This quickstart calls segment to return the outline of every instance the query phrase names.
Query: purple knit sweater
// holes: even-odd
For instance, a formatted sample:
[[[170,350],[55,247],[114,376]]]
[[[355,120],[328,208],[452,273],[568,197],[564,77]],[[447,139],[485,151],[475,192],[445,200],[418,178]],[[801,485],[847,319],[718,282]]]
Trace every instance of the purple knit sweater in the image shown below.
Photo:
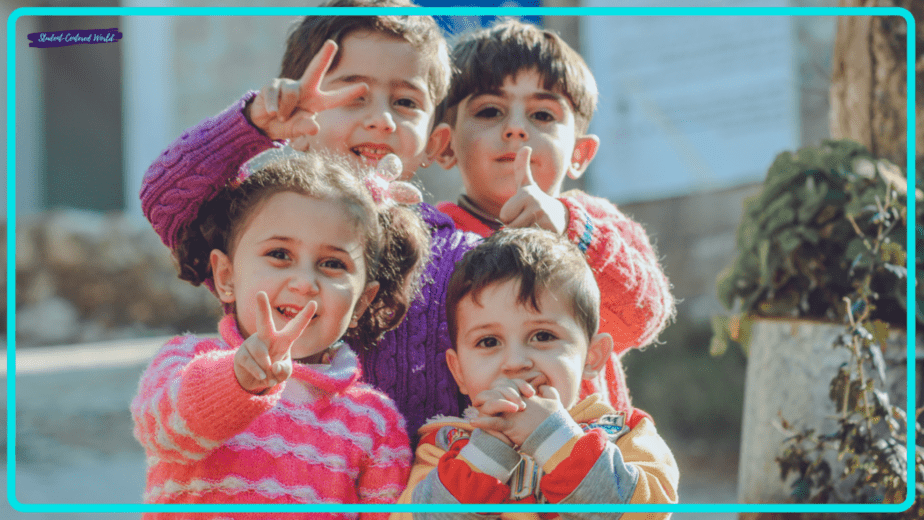
[[[401,325],[389,333],[372,349],[356,345],[352,346],[360,357],[364,380],[383,391],[393,399],[406,419],[412,445],[416,445],[417,429],[429,418],[438,414],[458,416],[466,405],[465,397],[461,395],[445,363],[445,352],[450,346],[444,306],[446,287],[456,262],[480,239],[475,234],[459,232],[449,217],[427,204],[419,204],[420,213],[431,229],[431,259],[425,271],[419,297],[414,301]],[[186,131],[163,152],[147,170],[140,194],[143,212],[166,245],[172,249],[176,244],[178,230],[192,222],[202,203],[210,199],[231,179],[236,177],[245,162],[276,144],[247,122],[242,112],[245,103],[257,93],[251,92],[226,110]]]

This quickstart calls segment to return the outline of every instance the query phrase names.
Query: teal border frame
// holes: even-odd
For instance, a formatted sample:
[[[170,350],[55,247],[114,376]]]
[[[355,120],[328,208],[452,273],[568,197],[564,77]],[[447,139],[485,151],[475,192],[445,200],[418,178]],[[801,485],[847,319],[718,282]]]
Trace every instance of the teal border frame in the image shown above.
[[[7,497],[12,507],[20,512],[83,512],[92,513],[143,512],[217,512],[232,513],[255,512],[328,512],[332,513],[373,512],[560,512],[586,513],[597,512],[775,512],[895,513],[905,511],[913,505],[915,496],[914,446],[915,420],[909,420],[907,429],[908,481],[906,500],[900,504],[701,504],[647,505],[634,504],[522,505],[477,504],[461,505],[367,505],[361,504],[319,505],[234,504],[220,505],[92,504],[25,504],[16,499],[15,418],[16,384],[15,325],[16,321],[15,280],[16,213],[15,168],[15,127],[16,113],[15,54],[16,20],[26,16],[300,16],[311,14],[348,15],[380,15],[385,10],[415,15],[488,16],[752,16],[898,16],[904,18],[909,28],[915,27],[915,21],[910,12],[902,8],[868,7],[661,7],[480,8],[460,7],[422,8],[309,8],[271,7],[257,8],[187,7],[24,7],[11,12],[7,22],[7,327],[8,335],[7,388]],[[907,293],[910,297],[907,315],[908,358],[907,362],[908,386],[907,411],[915,411],[915,340],[916,336],[915,307],[915,226],[909,225],[907,231]],[[908,193],[913,194],[915,187],[915,30],[907,30],[907,171]],[[913,195],[907,201],[908,213],[915,216],[916,199]]]

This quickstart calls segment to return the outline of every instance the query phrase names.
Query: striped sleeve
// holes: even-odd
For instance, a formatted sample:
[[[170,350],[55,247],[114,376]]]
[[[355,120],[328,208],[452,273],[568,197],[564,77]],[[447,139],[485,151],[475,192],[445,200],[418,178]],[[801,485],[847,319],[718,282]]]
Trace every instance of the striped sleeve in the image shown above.
[[[134,424],[134,434],[150,456],[170,461],[181,462],[200,460],[232,436],[244,430],[255,417],[272,407],[278,399],[282,384],[263,396],[255,396],[244,391],[238,383],[233,370],[233,351],[221,350],[215,340],[200,340],[191,335],[169,341],[149,365],[142,377],[138,392],[131,405]]]
[[[382,428],[378,433],[371,450],[371,454],[361,471],[358,480],[358,490],[360,501],[367,504],[394,504],[406,486],[410,470],[411,454],[408,436],[403,418],[397,410],[393,402],[382,394],[376,392],[371,399],[366,399],[364,405],[375,409],[376,415],[382,419]],[[388,513],[365,513],[359,516],[364,519],[375,518],[388,518]]]
[[[585,433],[567,414],[559,412],[543,422],[523,444],[522,451],[534,457],[543,467],[545,473],[540,484],[544,496],[552,503],[591,504],[597,503],[614,504],[664,504],[677,503],[678,470],[670,450],[657,433],[651,420],[645,415],[638,421],[630,420],[631,430],[613,439],[602,429],[592,428]],[[670,518],[668,513],[646,513],[644,518],[653,520]],[[563,514],[563,518],[582,518],[581,514]]]

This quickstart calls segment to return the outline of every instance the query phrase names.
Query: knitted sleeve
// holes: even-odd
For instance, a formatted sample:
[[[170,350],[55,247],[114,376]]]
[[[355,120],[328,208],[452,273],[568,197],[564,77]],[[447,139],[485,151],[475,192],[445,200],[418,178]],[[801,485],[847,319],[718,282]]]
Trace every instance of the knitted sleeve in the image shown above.
[[[233,350],[220,350],[216,340],[202,340],[192,336],[182,336],[168,342],[154,358],[142,376],[138,393],[131,403],[131,410],[134,422],[134,434],[149,456],[176,462],[186,462],[200,460],[231,437],[243,431],[258,416],[276,404],[284,384],[280,384],[270,392],[261,396],[250,395],[239,386],[233,370]]]
[[[470,434],[452,426],[445,426],[421,438],[408,487],[399,499],[399,503],[434,504],[487,503],[505,503],[509,497],[510,488],[507,482],[521,458],[514,450],[495,438],[477,429]],[[414,513],[413,518],[437,519],[442,518],[494,518],[498,516],[478,513]],[[392,515],[393,520],[410,519],[411,514]]]
[[[235,178],[244,163],[259,153],[273,147],[273,141],[264,135],[247,121],[242,111],[247,102],[256,96],[256,92],[251,92],[216,116],[206,119],[186,131],[167,148],[150,166],[144,177],[140,194],[142,211],[162,240],[171,249],[175,247],[178,230],[187,225],[195,218],[202,203],[209,200],[231,179]]]
[[[632,429],[620,436],[607,432],[606,427],[592,428],[585,432],[564,411],[548,417],[524,443],[521,450],[534,458],[544,471],[540,485],[544,497],[551,503],[590,504],[677,503],[678,471],[671,452],[657,434],[651,421],[647,416],[638,421],[631,419]],[[669,514],[646,513],[645,519],[669,518]],[[577,513],[562,513],[563,518],[583,518],[587,516]]]
[[[601,332],[612,334],[614,341],[614,352],[620,353],[628,349],[642,347],[654,341],[672,317],[675,311],[670,285],[646,233],[640,224],[630,219],[605,199],[591,196],[577,190],[564,193],[561,199],[569,211],[568,237],[586,252],[588,262],[593,270],[601,292]]]
[[[411,455],[410,445],[403,418],[395,407],[393,402],[382,394],[375,392],[372,399],[365,399],[362,405],[374,408],[382,420],[371,451],[371,456],[365,463],[358,478],[358,495],[362,504],[394,504],[406,486],[410,469]],[[364,519],[379,518],[388,518],[388,513],[364,513],[359,516]]]

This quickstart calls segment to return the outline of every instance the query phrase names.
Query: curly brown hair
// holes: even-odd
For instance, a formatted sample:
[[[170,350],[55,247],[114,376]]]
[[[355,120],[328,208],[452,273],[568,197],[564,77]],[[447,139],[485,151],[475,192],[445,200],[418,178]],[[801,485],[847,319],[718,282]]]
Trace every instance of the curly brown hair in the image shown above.
[[[379,290],[356,327],[347,330],[345,338],[358,345],[371,346],[386,332],[396,327],[404,317],[416,293],[422,270],[429,257],[429,231],[414,207],[400,204],[376,204],[362,180],[372,172],[358,169],[344,157],[321,151],[312,151],[305,153],[288,153],[268,159],[244,179],[231,182],[213,198],[201,206],[196,219],[179,233],[179,241],[174,253],[178,263],[179,277],[195,285],[205,284],[214,292],[209,256],[215,248],[232,257],[237,240],[250,217],[262,202],[280,192],[293,192],[319,199],[336,201],[343,204],[363,239],[366,283],[379,281]],[[233,312],[235,308],[226,306],[225,312]]]

